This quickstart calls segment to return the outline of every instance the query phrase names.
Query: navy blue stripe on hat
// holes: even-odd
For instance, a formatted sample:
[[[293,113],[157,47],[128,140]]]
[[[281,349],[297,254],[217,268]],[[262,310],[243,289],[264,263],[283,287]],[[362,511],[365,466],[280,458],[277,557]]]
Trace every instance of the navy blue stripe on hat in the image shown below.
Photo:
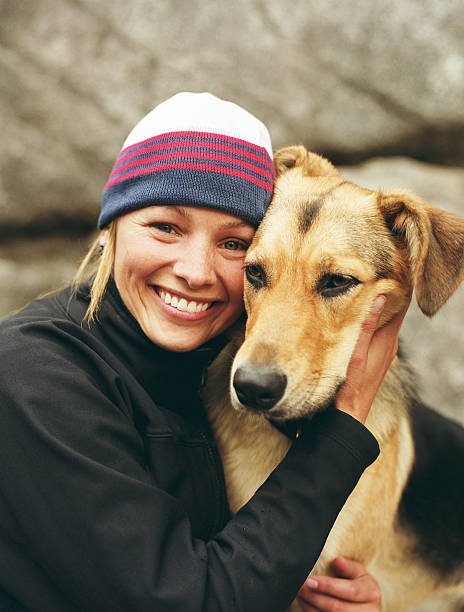
[[[107,183],[103,196],[99,227],[103,229],[113,218],[145,206],[160,204],[194,205],[215,208],[243,218],[257,227],[271,198],[275,173],[273,164],[266,149],[243,140],[216,133],[183,131],[161,134],[125,148],[120,152]]]
[[[139,175],[115,183],[104,191],[102,202],[102,210],[98,223],[99,228],[103,229],[111,220],[122,215],[150,205],[189,205],[215,209],[241,218],[257,228],[272,197],[272,191],[248,180],[244,180],[236,175],[182,167],[172,167],[168,169],[159,169],[155,172]]]

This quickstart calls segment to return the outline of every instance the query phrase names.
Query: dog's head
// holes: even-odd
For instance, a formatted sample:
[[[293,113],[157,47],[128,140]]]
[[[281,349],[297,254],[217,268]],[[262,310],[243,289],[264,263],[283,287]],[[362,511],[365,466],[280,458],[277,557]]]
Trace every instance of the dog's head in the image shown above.
[[[262,412],[274,420],[301,418],[322,408],[331,402],[345,379],[348,364],[362,325],[377,295],[384,294],[388,301],[378,325],[382,325],[407,304],[412,289],[422,311],[429,316],[433,315],[453,293],[464,276],[464,221],[424,202],[409,192],[378,192],[359,187],[344,179],[327,160],[300,147],[291,147],[278,151],[275,157],[277,177],[273,201],[246,255],[245,303],[248,316],[245,341],[236,355],[232,370],[231,396],[235,408]]]

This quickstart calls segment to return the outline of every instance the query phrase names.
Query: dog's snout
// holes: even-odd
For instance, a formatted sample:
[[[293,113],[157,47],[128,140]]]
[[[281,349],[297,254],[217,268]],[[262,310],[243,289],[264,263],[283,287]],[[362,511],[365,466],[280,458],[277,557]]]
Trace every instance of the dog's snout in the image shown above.
[[[273,407],[282,397],[285,391],[287,383],[287,376],[279,370],[262,364],[248,364],[238,368],[234,374],[233,385],[238,398],[241,403],[249,408],[256,410],[267,410]]]

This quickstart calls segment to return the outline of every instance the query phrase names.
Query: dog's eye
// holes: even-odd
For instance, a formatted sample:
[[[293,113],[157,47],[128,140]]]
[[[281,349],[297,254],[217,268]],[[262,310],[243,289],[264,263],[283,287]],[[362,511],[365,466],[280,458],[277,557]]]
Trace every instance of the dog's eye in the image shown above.
[[[317,290],[324,297],[329,298],[334,297],[346,292],[351,288],[360,283],[359,280],[351,276],[346,276],[335,274],[326,274],[318,281]]]
[[[266,279],[264,271],[262,267],[258,265],[254,264],[245,264],[245,272],[247,280],[256,288],[262,288],[266,283]]]

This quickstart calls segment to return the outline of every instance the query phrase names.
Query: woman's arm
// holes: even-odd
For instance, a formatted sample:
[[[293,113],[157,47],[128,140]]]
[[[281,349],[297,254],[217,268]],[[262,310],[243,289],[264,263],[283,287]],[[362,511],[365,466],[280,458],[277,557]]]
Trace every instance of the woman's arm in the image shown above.
[[[371,342],[381,355],[386,333],[374,332],[381,308],[371,313],[358,342],[358,356],[350,365],[349,380],[359,380],[335,409],[315,416],[278,467],[250,501],[210,542],[192,538],[188,517],[178,500],[157,487],[146,465],[143,443],[132,421],[123,382],[74,331],[51,324],[25,326],[19,347],[3,343],[2,373],[0,377],[2,404],[0,438],[0,488],[12,518],[9,562],[0,572],[20,577],[22,564],[30,557],[40,589],[34,589],[35,607],[55,611],[103,609],[151,611],[156,609],[251,612],[260,609],[279,612],[289,604],[318,557],[336,517],[366,467],[374,460],[379,450],[372,436],[358,421],[366,417],[371,399],[360,391],[370,378],[380,384],[389,359],[369,360]],[[25,593],[22,579],[17,592]]]
[[[361,423],[335,409],[314,419],[277,469],[246,506],[210,542],[193,538],[188,516],[181,503],[156,485],[145,462],[144,444],[132,421],[127,390],[115,371],[104,362],[68,324],[25,325],[14,341],[3,336],[0,364],[1,425],[0,430],[0,511],[4,528],[0,533],[0,572],[3,587],[30,609],[45,609],[49,612],[112,610],[203,612],[254,612],[258,609],[280,612],[290,603],[319,555],[332,524],[365,468],[376,458],[379,447]]]

